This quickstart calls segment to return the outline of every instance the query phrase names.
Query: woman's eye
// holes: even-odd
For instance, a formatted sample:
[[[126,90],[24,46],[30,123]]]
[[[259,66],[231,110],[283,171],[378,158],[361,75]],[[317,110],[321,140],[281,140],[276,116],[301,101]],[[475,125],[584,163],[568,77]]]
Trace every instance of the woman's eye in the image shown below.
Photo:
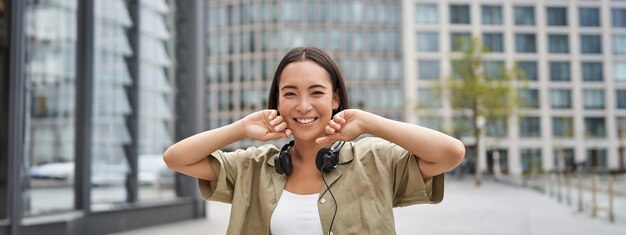
[[[286,97],[295,96],[295,93],[287,92],[289,93],[284,93],[283,97],[284,96]]]
[[[320,91],[319,91],[315,91],[311,94],[316,95],[322,95],[325,93]]]

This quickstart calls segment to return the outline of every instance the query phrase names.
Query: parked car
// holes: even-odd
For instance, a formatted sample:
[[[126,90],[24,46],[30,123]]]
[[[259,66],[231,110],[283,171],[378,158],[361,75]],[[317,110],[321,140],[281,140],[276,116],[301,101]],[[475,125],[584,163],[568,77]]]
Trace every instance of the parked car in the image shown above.
[[[169,169],[162,159],[162,155],[141,155],[138,160],[138,180],[140,185],[148,185],[158,187],[173,187],[174,183],[174,172]],[[128,165],[124,163],[111,164],[99,161],[95,161],[92,168],[92,174],[91,181],[94,186],[120,185],[124,185],[129,169]],[[48,163],[32,167],[30,171],[30,177],[34,179],[55,180],[60,180],[65,181],[71,185],[74,181],[74,162],[55,162],[53,163]]]

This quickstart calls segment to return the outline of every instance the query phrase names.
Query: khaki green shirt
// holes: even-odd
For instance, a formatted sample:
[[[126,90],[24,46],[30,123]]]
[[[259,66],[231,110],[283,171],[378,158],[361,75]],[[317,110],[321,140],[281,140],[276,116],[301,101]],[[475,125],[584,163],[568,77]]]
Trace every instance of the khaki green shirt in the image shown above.
[[[411,153],[399,146],[380,138],[368,137],[356,142],[346,142],[339,154],[339,165],[335,170],[323,176],[330,188],[322,187],[318,201],[318,208],[323,230],[327,234],[335,211],[335,203],[329,192],[330,190],[336,199],[337,211],[332,230],[333,234],[395,234],[394,214],[392,208],[422,203],[440,203],[443,197],[444,178],[442,174],[423,181],[418,165],[417,159]],[[287,177],[276,173],[274,166],[274,157],[280,150],[271,144],[229,152],[216,151],[208,158],[210,166],[218,175],[218,181],[212,182],[199,179],[199,188],[204,199],[232,203],[228,234],[270,234],[270,219],[284,188]]]

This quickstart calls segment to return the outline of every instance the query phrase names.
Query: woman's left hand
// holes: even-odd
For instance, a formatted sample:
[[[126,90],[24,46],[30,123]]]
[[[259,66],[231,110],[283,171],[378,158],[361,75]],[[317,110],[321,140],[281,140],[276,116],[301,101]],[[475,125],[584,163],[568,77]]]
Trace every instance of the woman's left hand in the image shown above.
[[[327,136],[321,137],[316,139],[316,144],[326,144],[331,143],[337,141],[349,141],[353,140],[362,134],[366,133],[366,130],[362,127],[364,127],[364,119],[368,113],[357,109],[348,109],[340,112],[335,115],[329,122],[325,128],[325,132]]]

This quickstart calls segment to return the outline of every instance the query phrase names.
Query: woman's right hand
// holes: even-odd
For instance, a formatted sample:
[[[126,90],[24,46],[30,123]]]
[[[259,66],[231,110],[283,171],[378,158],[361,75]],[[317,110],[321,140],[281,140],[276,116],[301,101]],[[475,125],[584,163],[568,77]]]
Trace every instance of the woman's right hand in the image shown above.
[[[287,127],[287,123],[284,121],[282,116],[277,115],[277,110],[269,109],[258,111],[248,115],[239,121],[239,123],[244,129],[246,137],[251,138],[256,140],[265,141],[273,140],[287,137],[291,135],[291,131]]]

